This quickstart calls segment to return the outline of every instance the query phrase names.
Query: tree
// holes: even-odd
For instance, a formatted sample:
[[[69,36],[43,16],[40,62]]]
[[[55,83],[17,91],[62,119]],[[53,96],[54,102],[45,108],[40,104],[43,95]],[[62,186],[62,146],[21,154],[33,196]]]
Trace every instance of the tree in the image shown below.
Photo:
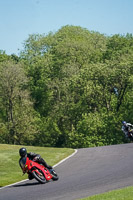
[[[65,26],[54,34],[51,33],[46,36],[44,35],[31,35],[25,43],[25,48],[21,55],[21,59],[25,61],[25,67],[26,73],[29,79],[29,86],[33,100],[34,98],[34,108],[39,114],[41,118],[39,126],[41,130],[35,139],[39,138],[39,145],[49,143],[54,146],[83,147],[105,144],[113,144],[122,142],[122,139],[120,131],[120,123],[125,114],[131,118],[132,115],[125,109],[132,108],[132,86],[133,80],[132,76],[133,72],[133,40],[132,35],[127,34],[126,36],[116,35],[109,37],[96,32],[92,32],[77,26]],[[117,96],[114,90],[115,87],[117,90]],[[52,141],[49,140],[52,135]],[[127,101],[130,100],[130,105]]]
[[[27,89],[27,79],[26,77],[22,66],[21,63],[16,64],[12,61],[8,61],[1,64],[0,69],[0,109],[2,114],[1,115],[1,124],[5,123],[5,128],[8,133],[2,132],[1,133],[1,137],[3,141],[4,139],[7,143],[20,144],[24,142],[29,141],[29,145],[34,137],[35,130],[33,114],[32,103],[29,93]]]

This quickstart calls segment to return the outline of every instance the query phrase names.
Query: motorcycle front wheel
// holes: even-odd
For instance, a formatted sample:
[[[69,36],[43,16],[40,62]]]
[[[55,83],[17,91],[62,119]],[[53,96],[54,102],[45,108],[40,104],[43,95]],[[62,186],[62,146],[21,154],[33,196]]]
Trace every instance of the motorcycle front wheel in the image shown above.
[[[50,172],[52,176],[52,180],[55,181],[59,179],[59,177],[55,171],[56,170],[51,169],[53,170],[50,170]]]
[[[39,182],[43,184],[47,183],[46,182],[46,179],[42,171],[40,170],[39,169],[39,174],[37,171],[33,171],[32,174],[35,179]]]

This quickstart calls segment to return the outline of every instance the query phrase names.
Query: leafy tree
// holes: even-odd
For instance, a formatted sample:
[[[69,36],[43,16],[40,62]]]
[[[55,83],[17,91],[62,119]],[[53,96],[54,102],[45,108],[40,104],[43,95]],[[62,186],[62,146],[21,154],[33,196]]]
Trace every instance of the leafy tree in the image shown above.
[[[5,61],[10,60],[10,56],[9,56],[4,52],[6,51],[0,50],[0,63]]]
[[[131,108],[132,110],[132,96],[133,70],[133,38],[131,34],[127,34],[126,36],[116,35],[109,37],[106,36],[97,32],[92,32],[77,26],[65,26],[55,33],[50,33],[47,35],[39,35],[33,34],[25,41],[25,45],[20,57],[23,60],[25,69],[32,98],[34,99],[34,108],[38,114],[39,118],[37,126],[39,131],[34,140],[35,144],[53,146],[83,147],[103,145],[119,143],[124,141],[120,129],[120,123],[123,118],[132,119]]]
[[[20,63],[16,64],[11,61],[7,61],[9,62],[4,62],[0,67],[0,109],[2,114],[1,124],[5,123],[4,124],[4,130],[3,128],[1,134],[2,142],[4,139],[7,143],[20,144],[27,141],[31,141],[33,140],[35,131],[33,114],[34,112],[32,109],[32,103],[30,99],[29,93],[27,89],[27,79],[24,73],[23,67],[22,67]],[[8,134],[7,132],[8,129]]]

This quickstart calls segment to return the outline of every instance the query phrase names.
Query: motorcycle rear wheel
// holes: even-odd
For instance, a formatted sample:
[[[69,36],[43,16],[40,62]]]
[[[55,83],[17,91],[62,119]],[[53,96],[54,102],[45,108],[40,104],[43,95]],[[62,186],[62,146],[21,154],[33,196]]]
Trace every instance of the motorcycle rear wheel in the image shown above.
[[[42,171],[40,169],[39,171],[40,175],[35,171],[32,172],[33,177],[39,182],[43,184],[45,184],[46,183],[46,179]]]

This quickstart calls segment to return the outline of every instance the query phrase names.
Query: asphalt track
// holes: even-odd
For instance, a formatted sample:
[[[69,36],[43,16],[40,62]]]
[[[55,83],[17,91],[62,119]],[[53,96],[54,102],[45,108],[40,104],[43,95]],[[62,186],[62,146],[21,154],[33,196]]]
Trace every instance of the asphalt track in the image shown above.
[[[62,200],[74,200],[93,195],[128,186],[133,185],[133,143],[129,143],[131,144],[126,144],[109,146],[92,148],[78,149],[78,152],[72,157],[68,159],[64,162],[60,164],[55,168],[59,176],[59,180],[54,182],[52,181],[48,183],[44,184],[40,184],[35,180],[27,181],[8,187],[0,189],[0,200]]]

